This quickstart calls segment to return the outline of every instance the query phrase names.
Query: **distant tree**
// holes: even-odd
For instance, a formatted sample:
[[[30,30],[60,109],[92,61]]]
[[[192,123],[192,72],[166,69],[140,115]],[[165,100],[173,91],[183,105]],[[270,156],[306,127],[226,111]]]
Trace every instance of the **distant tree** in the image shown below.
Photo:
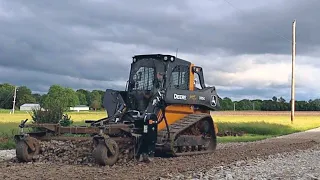
[[[90,94],[90,100],[91,104],[90,104],[92,108],[94,108],[96,110],[101,108],[102,100],[101,94],[100,94],[98,90],[93,90]]]
[[[25,86],[21,86],[17,88],[17,94],[16,105],[19,107],[24,104],[27,103],[36,103],[36,100],[34,96],[32,96],[32,91],[28,88]]]
[[[280,97],[278,100],[278,102],[283,103],[287,102],[286,101],[283,97]]]
[[[309,100],[309,108],[307,108],[311,111],[320,111],[320,99],[316,99],[314,100]]]
[[[274,102],[278,102],[276,101],[278,100],[276,96],[273,96],[272,99]]]
[[[79,104],[82,105],[88,105],[87,99],[85,94],[79,91],[76,92],[76,93],[78,97],[79,101]]]
[[[296,108],[294,108],[298,111],[307,111],[309,109],[309,105],[307,101],[297,101],[295,102],[296,104]]]
[[[101,106],[103,109],[103,103],[104,95],[105,91],[99,90],[97,90],[100,95],[101,99],[100,103],[101,101]]]
[[[72,107],[78,105],[80,105],[78,96],[74,90],[70,88],[65,88],[64,91],[65,91],[65,95],[67,98],[67,107]]]
[[[252,103],[253,109],[259,111],[261,110],[262,105],[263,101],[259,99],[256,99],[251,101]]]
[[[31,95],[35,98],[36,102],[36,103],[40,103],[41,101],[42,96],[40,94],[36,93],[35,93]]]
[[[8,83],[2,83],[4,84],[0,84],[0,108],[7,109],[8,109],[12,108],[12,104],[14,92],[14,86]]]
[[[275,105],[277,102],[274,101],[274,99],[272,100],[265,100],[263,101],[261,106],[261,110],[266,111],[274,111],[276,110],[276,106]]]
[[[248,99],[243,99],[237,102],[237,110],[253,110],[253,106],[252,102]]]
[[[224,99],[220,99],[220,103],[222,111],[223,110],[233,110],[233,103],[231,99],[227,97],[222,98]]]
[[[101,105],[99,101],[97,100],[93,100],[91,106],[95,111],[101,107]]]
[[[46,96],[44,96],[42,102],[42,106],[45,108],[49,108],[52,106],[57,106],[61,107],[65,110],[69,109],[68,108],[79,104],[79,100],[77,95],[75,91],[70,88],[65,88],[59,85],[52,85],[49,89],[49,90]]]
[[[79,89],[75,91],[78,93],[80,93],[85,95],[86,100],[86,104],[84,104],[80,103],[83,105],[88,105],[88,107],[91,103],[90,95],[90,91],[83,89]],[[79,100],[80,102],[80,99]]]
[[[287,103],[285,99],[282,97],[281,96],[278,100],[278,110],[281,111],[286,111],[290,110],[289,107],[289,103]]]

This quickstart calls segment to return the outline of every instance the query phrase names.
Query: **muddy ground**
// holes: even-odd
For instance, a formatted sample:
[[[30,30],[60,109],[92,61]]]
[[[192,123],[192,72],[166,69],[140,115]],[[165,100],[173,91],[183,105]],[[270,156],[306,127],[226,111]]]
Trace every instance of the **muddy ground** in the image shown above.
[[[152,162],[148,164],[136,162],[131,162],[122,166],[116,165],[112,167],[92,167],[80,165],[71,165],[44,163],[21,164],[4,162],[0,163],[0,179],[85,179],[153,179],[168,178],[177,173],[183,174],[192,171],[198,171],[232,163],[239,160],[245,160],[257,157],[265,158],[269,155],[284,152],[289,152],[297,150],[303,150],[311,148],[320,143],[320,128],[318,129],[289,135],[257,142],[245,143],[233,143],[220,145],[214,154],[206,155],[200,155],[187,157],[167,158],[157,158]]]

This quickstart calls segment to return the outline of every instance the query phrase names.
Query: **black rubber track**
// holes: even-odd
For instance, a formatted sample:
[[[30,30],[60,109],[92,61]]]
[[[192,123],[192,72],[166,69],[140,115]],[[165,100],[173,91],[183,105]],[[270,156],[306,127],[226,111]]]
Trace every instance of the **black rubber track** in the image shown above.
[[[162,130],[158,132],[158,138],[157,143],[160,144],[166,144],[163,146],[159,146],[156,150],[160,153],[170,154],[173,156],[177,156],[192,155],[210,153],[214,152],[216,148],[217,143],[216,141],[216,137],[214,129],[214,124],[210,115],[211,114],[200,113],[202,114],[192,114],[188,115],[174,123],[169,126],[170,136],[171,141],[166,141],[167,139],[167,129],[165,128]],[[172,145],[177,138],[186,130],[187,130],[201,121],[208,121],[212,128],[210,131],[211,133],[211,148],[209,149],[200,149],[195,151],[183,152],[175,152],[175,147]]]

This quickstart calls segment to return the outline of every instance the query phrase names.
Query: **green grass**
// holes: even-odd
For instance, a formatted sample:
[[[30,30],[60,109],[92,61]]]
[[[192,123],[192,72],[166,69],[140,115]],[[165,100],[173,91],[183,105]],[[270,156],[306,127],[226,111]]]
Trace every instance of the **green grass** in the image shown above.
[[[240,122],[236,123],[230,122],[220,122],[216,124],[218,124],[219,130],[221,132],[227,131],[236,132],[245,132],[246,134],[242,136],[232,136],[218,137],[218,142],[222,143],[231,142],[245,142],[261,140],[277,136],[290,134],[293,133],[298,132],[303,130],[297,130],[287,125],[263,122]]]
[[[8,139],[3,142],[0,141],[0,150],[14,149],[15,147],[15,143],[13,139],[11,138],[9,139]]]
[[[277,124],[273,123],[261,122],[243,122],[239,123],[225,122],[220,122],[216,124],[218,124],[219,130],[223,131],[226,130],[237,132],[241,132],[241,131],[245,132],[249,134],[262,135],[282,135],[297,132],[297,130],[287,125]]]
[[[18,124],[14,123],[1,123],[0,128],[0,149],[10,149],[15,148],[15,143],[13,137],[14,135],[18,133]]]
[[[228,131],[237,132],[242,132],[240,131],[247,133],[243,136],[233,137],[218,137],[218,141],[222,143],[229,142],[244,142],[260,140],[277,136],[285,135],[304,131],[315,128],[320,127],[320,118],[317,116],[296,116],[295,121],[291,125],[290,116],[281,115],[275,116],[261,116],[257,115],[253,116],[226,116],[220,115],[214,117],[220,132]]]

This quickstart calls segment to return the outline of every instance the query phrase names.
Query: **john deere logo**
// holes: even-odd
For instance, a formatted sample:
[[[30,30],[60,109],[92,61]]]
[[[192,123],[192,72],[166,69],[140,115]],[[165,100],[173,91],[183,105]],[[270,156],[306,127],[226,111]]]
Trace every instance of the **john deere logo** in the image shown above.
[[[211,96],[211,101],[210,102],[211,106],[215,107],[216,105],[217,99],[218,98],[214,95]]]
[[[190,95],[189,98],[191,100],[196,100],[196,95]]]

